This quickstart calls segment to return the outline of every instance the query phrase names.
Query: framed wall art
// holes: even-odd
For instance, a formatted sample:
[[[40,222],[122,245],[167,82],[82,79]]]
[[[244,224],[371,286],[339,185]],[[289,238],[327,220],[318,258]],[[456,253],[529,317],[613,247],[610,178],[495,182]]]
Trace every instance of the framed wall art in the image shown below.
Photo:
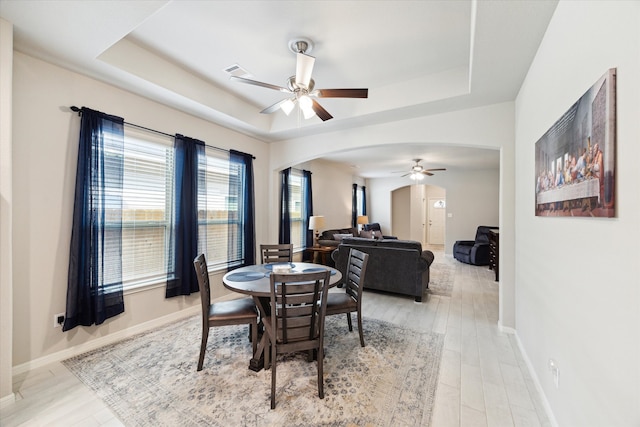
[[[615,217],[615,199],[616,107],[616,68],[609,70],[565,113],[552,126],[535,144],[535,212],[537,216],[574,216]]]

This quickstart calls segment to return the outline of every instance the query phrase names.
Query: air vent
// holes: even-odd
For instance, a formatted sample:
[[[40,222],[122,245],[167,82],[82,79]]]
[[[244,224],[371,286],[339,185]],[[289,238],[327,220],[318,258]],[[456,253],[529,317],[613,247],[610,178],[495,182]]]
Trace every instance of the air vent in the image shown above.
[[[234,64],[224,69],[225,72],[231,76],[238,77],[247,77],[251,75],[250,73],[237,64]]]

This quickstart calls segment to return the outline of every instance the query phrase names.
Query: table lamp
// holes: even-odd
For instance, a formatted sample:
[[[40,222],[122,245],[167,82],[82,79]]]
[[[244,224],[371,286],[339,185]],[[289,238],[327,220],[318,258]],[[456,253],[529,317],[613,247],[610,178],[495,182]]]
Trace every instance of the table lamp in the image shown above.
[[[319,235],[319,230],[325,226],[324,216],[310,216],[309,221],[309,227],[308,225],[309,230],[313,230],[315,233],[315,244],[314,244],[317,248],[319,245],[318,241]]]
[[[357,217],[357,224],[360,225],[368,224],[369,222],[368,216],[366,215],[361,215]]]

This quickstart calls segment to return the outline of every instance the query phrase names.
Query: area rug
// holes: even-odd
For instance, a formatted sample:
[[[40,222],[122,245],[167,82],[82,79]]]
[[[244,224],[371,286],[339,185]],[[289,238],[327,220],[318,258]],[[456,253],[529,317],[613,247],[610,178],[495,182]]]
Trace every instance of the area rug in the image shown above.
[[[444,258],[431,264],[429,271],[429,286],[428,291],[432,294],[442,296],[451,296],[453,288],[455,272],[455,262],[447,258]]]
[[[251,350],[246,326],[212,327],[203,371],[196,372],[201,329],[199,316],[190,317],[168,326],[68,359],[63,362],[77,377],[97,394],[126,426],[344,426],[428,426],[430,421],[443,343],[443,335],[419,332],[368,318],[363,319],[366,347],[360,346],[356,328],[349,334],[345,315],[327,317],[326,325],[324,375],[325,399],[318,398],[316,362],[308,363],[304,355],[283,356],[278,359],[277,376],[277,408],[270,410],[271,369],[256,373],[248,369]]]

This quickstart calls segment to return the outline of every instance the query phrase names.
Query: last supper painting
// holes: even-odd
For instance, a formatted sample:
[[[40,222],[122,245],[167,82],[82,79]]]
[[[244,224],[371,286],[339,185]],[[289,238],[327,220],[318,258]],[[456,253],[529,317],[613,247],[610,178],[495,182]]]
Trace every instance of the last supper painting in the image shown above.
[[[611,68],[577,100],[535,144],[535,216],[602,217],[616,217],[615,203],[616,111],[616,68]]]

